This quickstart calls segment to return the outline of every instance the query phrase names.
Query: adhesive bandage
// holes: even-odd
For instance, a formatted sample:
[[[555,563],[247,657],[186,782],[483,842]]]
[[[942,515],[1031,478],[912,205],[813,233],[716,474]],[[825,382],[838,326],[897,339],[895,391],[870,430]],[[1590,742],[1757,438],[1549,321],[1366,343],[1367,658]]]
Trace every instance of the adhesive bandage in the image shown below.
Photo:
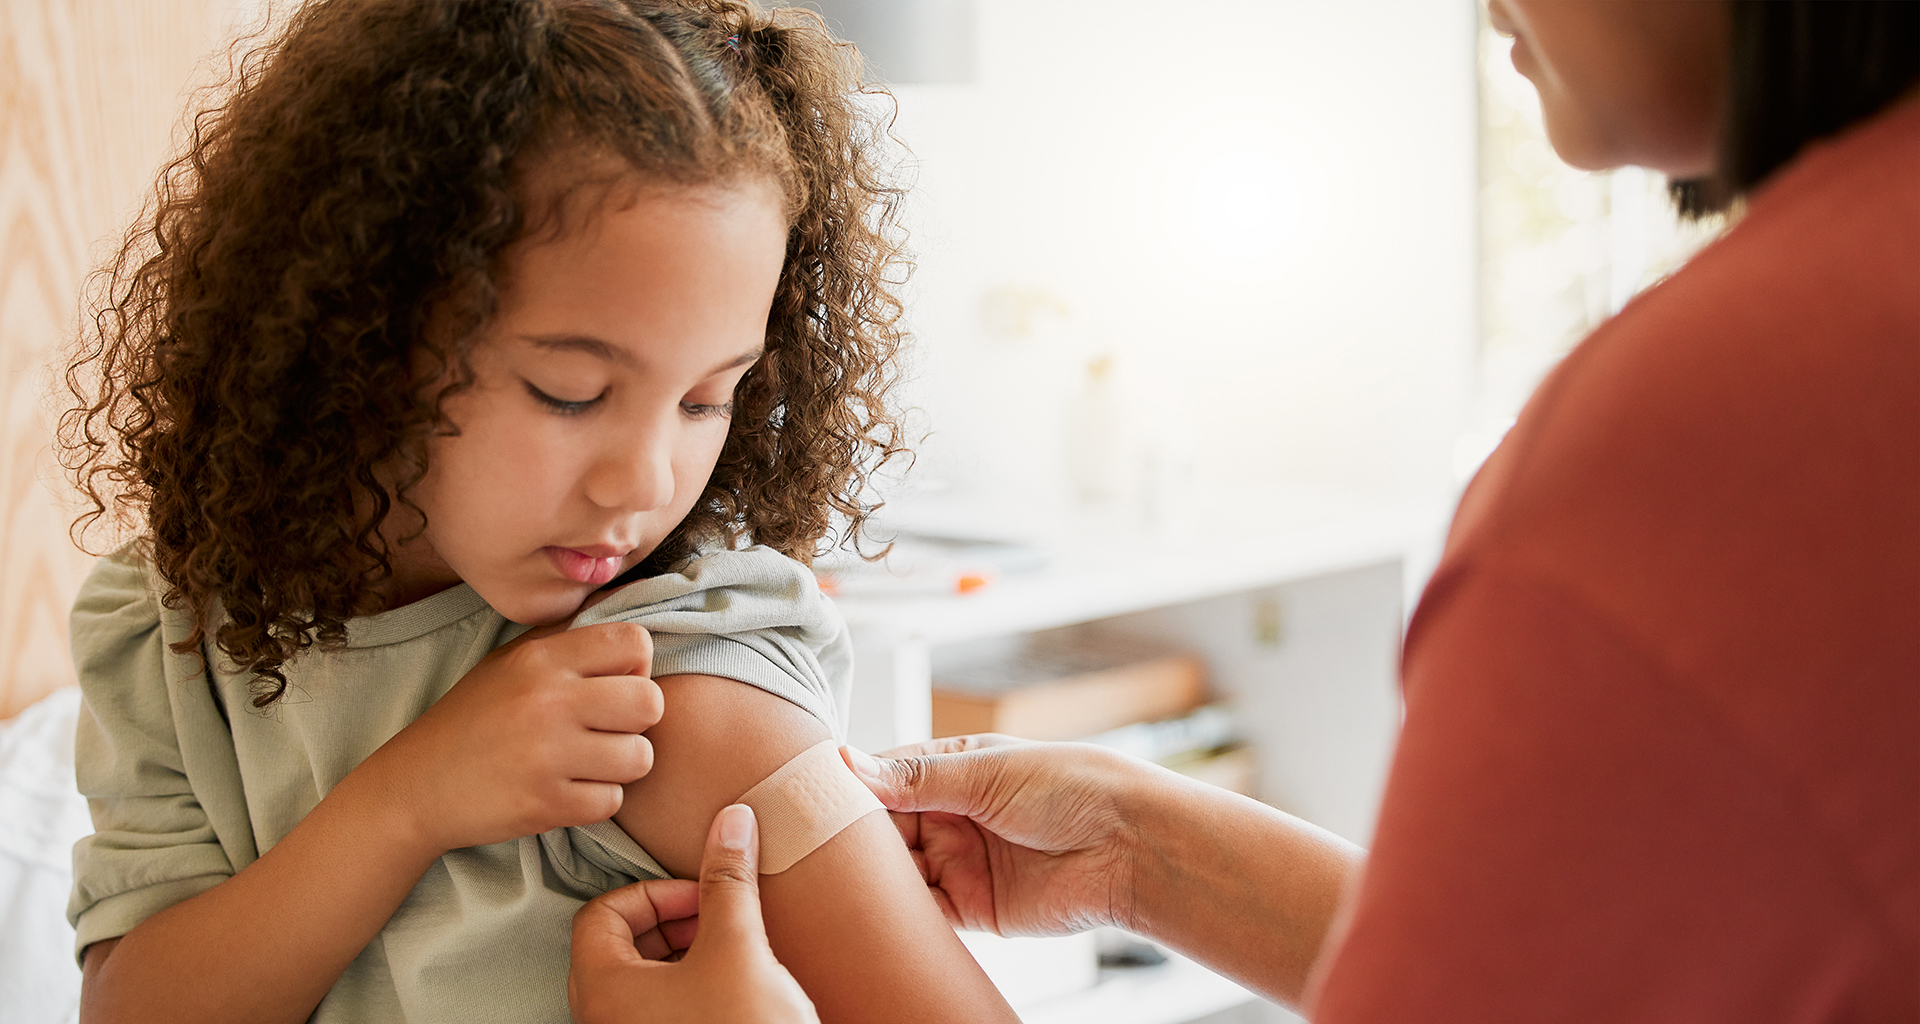
[[[841,760],[837,741],[829,739],[806,749],[748,791],[739,801],[753,808],[760,830],[760,874],[776,874],[783,872],[860,818],[884,807]]]

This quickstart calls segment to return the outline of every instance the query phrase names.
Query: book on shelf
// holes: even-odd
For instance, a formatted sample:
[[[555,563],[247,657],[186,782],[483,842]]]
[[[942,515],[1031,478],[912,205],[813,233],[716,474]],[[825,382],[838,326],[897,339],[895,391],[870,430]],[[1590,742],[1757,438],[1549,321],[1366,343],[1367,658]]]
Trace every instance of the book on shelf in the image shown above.
[[[1087,742],[1108,747],[1157,763],[1195,779],[1245,795],[1253,795],[1256,768],[1253,749],[1241,742],[1230,708],[1223,704],[1208,704],[1178,718],[1141,722],[1083,738]]]
[[[994,731],[1035,740],[1078,740],[1113,748],[1235,792],[1252,795],[1255,778],[1253,750],[1240,742],[1229,707],[1207,703],[1205,667],[1198,657],[1123,634],[1069,627],[957,653],[934,667],[933,730],[936,737]]]
[[[1199,707],[1179,717],[1133,723],[1108,731],[1083,737],[1083,741],[1115,749],[1149,761],[1166,764],[1176,760],[1189,759],[1196,752],[1212,751],[1236,743],[1237,734],[1233,715],[1227,705],[1215,703]]]
[[[1184,715],[1205,700],[1205,671],[1199,658],[1124,637],[1092,635],[1069,629],[1030,635],[1012,649],[936,668],[933,684],[933,731],[936,736],[997,732],[1039,740],[1077,739],[1136,723]]]
[[[1163,762],[1169,768],[1183,775],[1246,796],[1256,796],[1257,766],[1253,747],[1243,744],[1235,744],[1210,750],[1193,752],[1190,756]]]

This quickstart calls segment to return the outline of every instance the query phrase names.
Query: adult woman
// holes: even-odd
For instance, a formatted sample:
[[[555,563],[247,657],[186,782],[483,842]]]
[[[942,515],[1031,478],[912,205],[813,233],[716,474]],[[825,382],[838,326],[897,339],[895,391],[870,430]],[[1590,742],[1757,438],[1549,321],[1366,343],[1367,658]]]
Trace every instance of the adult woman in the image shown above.
[[[890,808],[957,921],[1013,933],[1111,920],[1162,939],[1281,1000],[1309,1003],[1318,1020],[1464,1019],[1918,1020],[1920,1007],[1920,455],[1920,5],[1899,2],[1492,0],[1494,24],[1515,36],[1514,64],[1539,87],[1555,149],[1582,168],[1644,164],[1674,177],[1682,206],[1699,212],[1749,202],[1732,232],[1597,332],[1548,381],[1469,490],[1405,646],[1406,724],[1369,859],[1296,820],[1082,748],[959,740],[878,764],[851,758]]]

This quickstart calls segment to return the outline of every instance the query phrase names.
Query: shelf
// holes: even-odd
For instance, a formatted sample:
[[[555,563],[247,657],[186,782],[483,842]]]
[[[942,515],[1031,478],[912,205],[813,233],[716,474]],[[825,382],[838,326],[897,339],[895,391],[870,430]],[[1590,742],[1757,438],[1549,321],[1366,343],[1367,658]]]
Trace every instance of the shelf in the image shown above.
[[[1216,596],[1402,557],[1435,533],[1447,510],[1430,501],[1385,502],[1316,494],[1292,501],[1267,517],[1258,533],[1205,549],[1200,542],[1119,529],[1089,528],[1042,542],[1050,563],[1043,571],[1007,576],[976,592],[962,595],[843,596],[836,602],[852,629],[863,634],[907,637],[934,645],[1050,628]]]
[[[1022,1024],[1180,1024],[1254,1001],[1258,997],[1237,984],[1184,957],[1169,953],[1169,962],[1160,966],[1103,971],[1096,987],[1021,1008]]]
[[[941,523],[924,514],[890,525],[931,535],[1022,538],[1046,555],[1044,569],[1010,574],[969,594],[852,592],[835,599],[850,628],[855,664],[847,742],[876,753],[931,737],[933,663],[956,644],[999,641],[1046,629],[1119,618],[1128,632],[1198,655],[1206,661],[1211,694],[1232,704],[1243,738],[1259,751],[1256,790],[1263,798],[1362,844],[1368,840],[1402,716],[1397,671],[1404,611],[1431,562],[1452,505],[1451,496],[1392,500],[1295,487],[1288,491],[1209,496],[1214,506],[1235,511],[1193,529],[1149,531],[1085,518],[1048,524],[1038,512],[1017,523],[954,511]]]

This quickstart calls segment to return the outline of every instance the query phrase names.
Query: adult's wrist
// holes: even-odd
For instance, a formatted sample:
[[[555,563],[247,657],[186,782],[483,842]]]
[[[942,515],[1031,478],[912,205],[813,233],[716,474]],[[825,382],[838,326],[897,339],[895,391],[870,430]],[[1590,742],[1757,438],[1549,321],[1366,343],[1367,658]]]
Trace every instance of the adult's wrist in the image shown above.
[[[1132,878],[1127,928],[1175,948],[1279,1001],[1297,1004],[1342,898],[1358,877],[1365,851],[1339,837],[1257,801],[1154,767],[1152,773],[1125,787],[1123,818],[1132,836],[1127,860]]]
[[[1159,766],[1146,765],[1128,773],[1116,793],[1116,808],[1120,821],[1119,842],[1125,885],[1117,896],[1116,923],[1128,930],[1152,937],[1164,937],[1169,909],[1189,898],[1183,876],[1191,852],[1191,829],[1195,826],[1193,801],[1205,795],[1194,790],[1192,781]]]

